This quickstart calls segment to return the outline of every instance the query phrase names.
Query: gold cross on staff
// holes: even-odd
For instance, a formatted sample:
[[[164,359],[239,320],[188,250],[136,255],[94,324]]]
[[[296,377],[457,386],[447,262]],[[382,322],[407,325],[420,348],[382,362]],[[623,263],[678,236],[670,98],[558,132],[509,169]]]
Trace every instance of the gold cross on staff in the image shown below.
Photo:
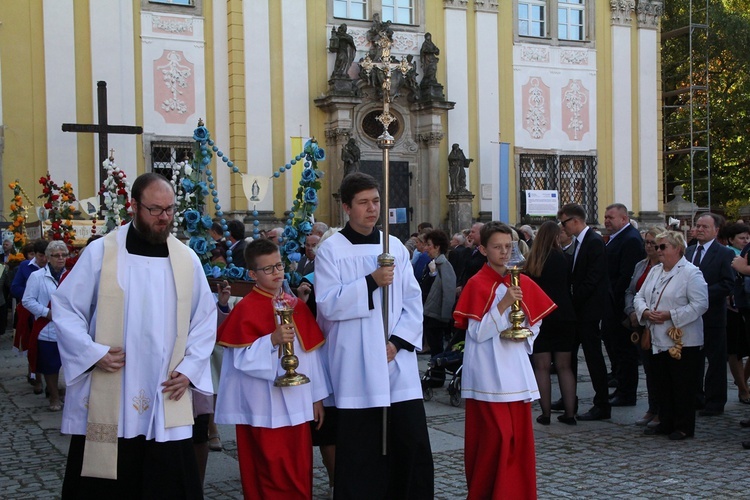
[[[110,154],[109,159],[110,161],[114,161],[114,154],[115,150],[114,149],[110,149]]]
[[[413,67],[411,63],[402,56],[401,61],[396,61],[391,55],[392,42],[388,35],[384,30],[379,33],[379,38],[376,43],[380,50],[380,55],[377,62],[372,61],[369,54],[359,63],[368,78],[370,73],[374,69],[378,69],[383,72],[384,78],[381,86],[383,94],[383,113],[376,118],[383,125],[384,129],[383,133],[378,139],[393,140],[388,131],[388,127],[397,118],[390,113],[390,106],[391,98],[390,94],[391,86],[391,75],[394,70],[400,71],[405,76]]]

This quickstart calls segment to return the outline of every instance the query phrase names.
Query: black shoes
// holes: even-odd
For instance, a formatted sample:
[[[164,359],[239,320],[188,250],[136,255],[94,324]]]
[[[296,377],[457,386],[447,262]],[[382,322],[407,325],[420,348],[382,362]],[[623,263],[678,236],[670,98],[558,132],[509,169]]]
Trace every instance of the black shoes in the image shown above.
[[[594,406],[590,410],[583,414],[577,416],[578,420],[583,421],[589,421],[609,419],[611,418],[611,411],[609,408],[605,410],[601,408]]]
[[[552,403],[551,408],[552,411],[565,411],[564,403],[562,398],[559,399]],[[574,409],[574,413],[578,413],[578,397],[576,397],[576,400]]]
[[[624,398],[624,397],[617,395],[609,400],[609,404],[613,407],[636,406],[636,402],[635,399]]]
[[[676,441],[683,440],[690,436],[680,431],[675,431],[668,435],[668,439],[671,440]]]
[[[745,449],[750,449],[750,441],[742,441],[742,447]]]
[[[550,416],[540,415],[536,418],[536,422],[542,425],[550,425]]]
[[[567,417],[563,415],[561,415],[557,417],[557,420],[562,423],[568,425],[577,425],[577,422],[575,416]]]
[[[739,421],[739,423],[741,427],[746,428],[750,428],[750,419],[744,419]]]

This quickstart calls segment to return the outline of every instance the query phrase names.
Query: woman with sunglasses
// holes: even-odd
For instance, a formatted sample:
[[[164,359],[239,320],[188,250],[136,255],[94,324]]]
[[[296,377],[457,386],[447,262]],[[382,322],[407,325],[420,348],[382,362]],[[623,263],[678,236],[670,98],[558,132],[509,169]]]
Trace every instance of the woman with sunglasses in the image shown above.
[[[647,425],[654,427],[659,424],[658,411],[658,402],[656,395],[655,381],[651,367],[651,359],[652,355],[650,347],[643,346],[640,341],[643,334],[643,327],[639,324],[634,305],[635,294],[640,290],[651,269],[660,263],[656,248],[656,237],[665,232],[664,228],[654,227],[645,232],[644,238],[646,257],[635,265],[629,286],[625,293],[625,313],[628,317],[629,329],[636,333],[638,338],[637,345],[645,372],[648,397],[648,409],[644,415],[636,421],[637,425]]]
[[[655,237],[657,255],[660,263],[652,268],[634,299],[635,314],[640,324],[650,329],[652,356],[652,371],[656,384],[660,424],[645,430],[646,435],[667,434],[670,440],[681,440],[695,435],[695,396],[698,381],[696,376],[701,362],[700,349],[703,344],[703,328],[702,315],[708,308],[708,288],[700,270],[684,258],[685,241],[681,232],[667,231]]]

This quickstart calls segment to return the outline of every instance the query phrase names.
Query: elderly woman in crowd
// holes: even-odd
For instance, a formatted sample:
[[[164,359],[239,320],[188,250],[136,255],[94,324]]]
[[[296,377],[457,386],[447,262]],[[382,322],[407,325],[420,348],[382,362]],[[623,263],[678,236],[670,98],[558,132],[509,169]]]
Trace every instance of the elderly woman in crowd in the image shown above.
[[[629,286],[625,293],[625,307],[624,311],[630,323],[630,329],[635,332],[635,336],[646,376],[646,381],[648,396],[648,408],[644,416],[636,421],[636,425],[647,425],[654,427],[659,424],[657,392],[655,384],[656,382],[651,369],[652,356],[651,347],[640,342],[643,337],[643,327],[639,324],[634,305],[634,299],[636,294],[642,287],[651,269],[660,263],[656,247],[656,237],[665,232],[665,228],[655,227],[645,232],[643,236],[645,246],[646,258],[635,265]]]
[[[445,255],[448,249],[449,242],[447,235],[440,229],[430,231],[423,236],[425,241],[423,250],[431,259],[425,268],[420,283],[423,296],[423,312],[424,316],[423,331],[432,356],[443,352],[443,345],[444,337],[448,336],[452,322],[452,316],[456,293],[456,276],[454,270]]]
[[[28,279],[22,301],[23,306],[34,316],[35,320],[32,329],[32,347],[29,352],[30,362],[36,364],[36,372],[44,375],[48,393],[50,411],[59,411],[63,408],[58,387],[58,378],[61,362],[57,342],[57,329],[52,321],[52,312],[50,308],[50,299],[66,272],[65,265],[69,252],[65,243],[61,241],[51,241],[46,249],[47,265],[31,274]],[[34,339],[38,334],[36,352],[33,348]]]
[[[634,299],[635,313],[640,323],[649,329],[653,355],[652,370],[656,383],[660,422],[658,426],[645,429],[646,435],[667,434],[670,440],[681,440],[695,435],[695,396],[698,381],[696,376],[701,360],[699,351],[703,343],[703,330],[702,315],[708,308],[708,288],[701,271],[684,258],[685,240],[681,233],[668,231],[655,237],[657,253],[660,263],[652,268]]]

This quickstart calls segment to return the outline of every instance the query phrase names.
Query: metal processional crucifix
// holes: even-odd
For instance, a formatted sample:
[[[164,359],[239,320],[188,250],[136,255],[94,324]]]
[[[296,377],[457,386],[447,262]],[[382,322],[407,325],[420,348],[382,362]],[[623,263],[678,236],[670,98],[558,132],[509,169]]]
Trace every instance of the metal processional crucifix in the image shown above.
[[[391,55],[392,41],[385,31],[381,31],[376,43],[380,49],[380,55],[375,63],[368,54],[359,64],[367,77],[374,68],[383,71],[384,78],[381,86],[383,98],[383,113],[376,118],[383,126],[383,133],[377,138],[377,144],[383,153],[383,187],[382,191],[381,216],[383,227],[383,252],[378,258],[379,267],[393,266],[395,262],[394,256],[389,253],[389,152],[394,144],[394,139],[388,131],[389,125],[398,119],[390,113],[391,91],[391,75],[393,71],[399,71],[405,76],[413,67],[404,57],[398,63]],[[388,342],[389,334],[389,287],[384,287],[382,300],[385,341]],[[387,408],[383,408],[382,449],[384,456],[387,452]]]

